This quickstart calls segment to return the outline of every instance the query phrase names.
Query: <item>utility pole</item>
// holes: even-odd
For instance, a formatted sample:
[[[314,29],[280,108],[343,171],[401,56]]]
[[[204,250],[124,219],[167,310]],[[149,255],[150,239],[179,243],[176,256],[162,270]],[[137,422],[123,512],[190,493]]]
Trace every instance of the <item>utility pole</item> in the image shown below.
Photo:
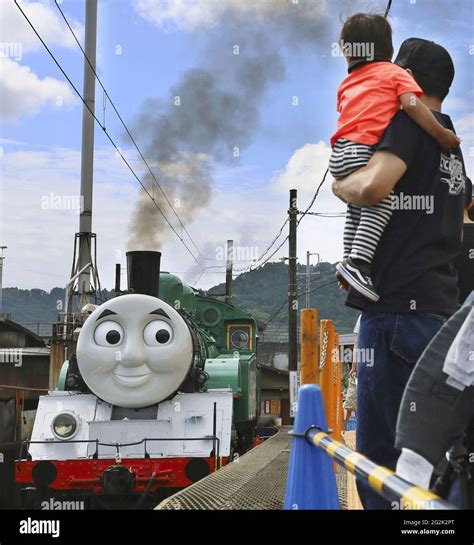
[[[3,265],[5,257],[4,256],[4,252],[7,248],[7,246],[0,246],[1,253],[0,258],[0,316],[4,315],[3,314],[3,295],[2,291],[3,285]]]
[[[299,390],[298,361],[297,316],[298,295],[297,290],[297,219],[298,215],[297,202],[297,190],[291,188],[288,213],[289,217],[289,243],[288,266],[288,362],[289,378],[290,424],[296,413],[298,388]]]
[[[226,291],[225,302],[231,305],[232,303],[232,284],[233,262],[233,240],[227,240],[227,246],[226,269]]]
[[[85,53],[83,79],[83,97],[88,107],[83,104],[82,119],[81,177],[81,187],[80,191],[81,201],[81,208],[78,238],[78,249],[77,270],[81,271],[90,263],[95,266],[92,254],[92,239],[96,237],[92,232],[93,171],[94,161],[94,118],[91,112],[95,113],[95,83],[96,53],[97,17],[97,0],[86,0],[85,23]],[[88,303],[91,290],[91,273],[94,274],[93,267],[87,267],[84,272],[79,275],[77,289],[79,296],[79,308]]]
[[[297,284],[297,219],[298,212],[297,205],[297,189],[291,189],[290,193],[289,208],[288,212],[289,218],[289,245],[288,268],[289,273],[288,280],[288,322],[289,342],[288,349],[289,371],[297,371],[297,356],[297,307],[298,303]]]

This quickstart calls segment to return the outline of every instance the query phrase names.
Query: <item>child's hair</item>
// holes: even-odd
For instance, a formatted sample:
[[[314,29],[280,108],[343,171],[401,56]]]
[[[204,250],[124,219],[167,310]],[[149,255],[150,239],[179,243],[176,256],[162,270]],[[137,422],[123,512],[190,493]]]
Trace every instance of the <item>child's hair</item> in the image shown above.
[[[341,31],[340,40],[340,44],[345,56],[353,60],[365,59],[370,60],[391,61],[393,55],[392,32],[391,27],[386,18],[380,15],[372,14],[357,13],[349,17],[345,22]]]

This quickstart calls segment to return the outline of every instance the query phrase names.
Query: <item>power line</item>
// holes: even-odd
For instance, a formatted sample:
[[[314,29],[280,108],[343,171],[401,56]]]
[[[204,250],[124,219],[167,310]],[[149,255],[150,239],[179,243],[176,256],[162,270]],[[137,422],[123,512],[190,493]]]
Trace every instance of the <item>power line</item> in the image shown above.
[[[286,224],[288,223],[289,219],[287,218],[272,241],[261,255],[256,259],[252,265],[239,269],[233,269],[237,272],[249,272],[254,269],[262,266],[270,260],[278,251],[289,238],[287,235],[283,241],[270,256],[268,256],[266,260],[261,263],[257,262],[261,261],[274,245],[278,239],[281,235]]]
[[[288,223],[289,219],[287,218],[284,222],[279,231],[270,244],[266,249],[256,261],[260,261],[268,252],[276,242],[279,237],[280,237],[285,226]]]
[[[205,269],[203,269],[195,282],[194,281],[193,288],[196,287],[196,286],[201,278],[205,272]]]
[[[204,257],[194,241],[192,237],[177,213],[161,185],[156,178],[152,170],[139,147],[110,96],[95,69],[87,56],[85,51],[73,30],[66,16],[58,3],[58,0],[55,0],[55,4],[62,16],[74,39],[81,50],[86,61],[93,72],[103,91],[105,96],[110,103],[124,128],[137,151],[142,159],[154,181],[182,227],[201,257]],[[105,130],[105,116],[104,118],[104,125],[102,125],[103,130]],[[104,117],[105,115],[105,100],[104,102]]]
[[[268,325],[281,311],[287,303],[286,299],[280,307],[279,307],[265,324]],[[316,286],[314,289],[309,291],[309,293],[313,293],[315,291],[319,289],[333,284],[337,282],[337,280],[333,280],[333,281],[320,285]],[[332,270],[330,274],[333,274]],[[317,279],[321,281],[321,278]],[[328,275],[329,277],[329,272]]]
[[[100,122],[83,97],[62,67],[47,45],[16,0],[14,0],[15,4],[53,60],[61,72],[90,113],[98,124],[102,128],[104,133],[124,162],[134,177],[136,179],[152,201],[169,226],[199,266],[201,265],[199,261],[179,234],[170,222],[153,197],[142,182],[120,150],[113,139],[109,134],[104,126]]]
[[[345,217],[346,215],[347,214],[342,212],[338,213],[326,213],[306,212],[306,215],[316,216],[330,218],[334,218]]]
[[[274,331],[278,331],[284,327],[286,327],[285,321],[287,320],[287,316],[283,316],[280,320],[277,325],[273,330]],[[312,293],[312,292],[333,284],[337,282],[337,280],[336,280],[317,286],[312,290],[308,293]],[[279,310],[278,310],[276,314],[278,314],[286,303],[286,300],[284,304]],[[267,322],[266,323],[267,326],[273,318],[276,316],[272,316],[272,318]]]
[[[162,193],[166,201],[174,213],[176,217],[201,257],[205,259],[203,255],[195,243],[192,237],[179,217],[176,211],[166,195],[162,187],[159,183],[137,144],[131,133],[110,96],[87,56],[81,44],[73,30],[66,16],[56,0],[55,3],[75,41],[79,47],[91,69],[118,117],[124,128],[146,166],[150,174]],[[257,258],[256,262],[261,261],[276,242],[281,235],[285,226],[288,222],[287,218],[275,237],[263,253]],[[215,265],[213,266],[204,267],[205,269],[216,268],[216,269],[224,267],[226,265]],[[256,264],[240,270],[240,271],[249,270],[254,267],[263,265],[266,261],[258,266]],[[270,259],[284,244],[285,240],[268,259]],[[101,126],[105,131],[105,123]],[[202,274],[201,275],[198,280],[201,278]]]
[[[303,213],[297,223],[298,227],[302,220],[309,212],[309,211],[312,207],[315,201],[324,182],[329,171],[329,168],[327,168],[319,185],[317,188],[315,193],[309,205]]]
[[[278,252],[288,239],[289,238],[288,234],[285,238],[277,248],[262,262],[254,265],[245,269],[237,269],[236,272],[244,272],[254,270],[254,268],[263,266],[265,264]]]

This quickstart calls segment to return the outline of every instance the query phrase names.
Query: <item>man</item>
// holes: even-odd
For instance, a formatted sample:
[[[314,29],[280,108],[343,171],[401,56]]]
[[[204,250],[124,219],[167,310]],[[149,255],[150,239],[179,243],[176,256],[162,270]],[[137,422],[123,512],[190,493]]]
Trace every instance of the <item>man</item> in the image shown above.
[[[464,221],[463,236],[461,252],[455,261],[455,264],[458,274],[459,301],[462,305],[474,287],[474,200],[472,184],[469,178],[466,178],[466,199],[464,215]]]
[[[393,189],[393,213],[376,250],[372,270],[374,285],[380,296],[378,303],[370,303],[349,290],[347,305],[363,310],[359,338],[359,348],[371,351],[373,357],[358,365],[358,399],[357,450],[378,464],[394,469],[400,452],[394,448],[395,427],[402,394],[413,367],[426,346],[444,322],[458,307],[457,277],[453,262],[460,250],[464,201],[465,173],[460,149],[443,151],[433,139],[401,110],[392,120],[368,165],[342,180],[333,182],[333,192],[344,201],[364,206],[375,204],[388,196]],[[445,127],[454,129],[449,116],[441,113],[441,105],[448,92],[454,76],[453,62],[447,51],[433,42],[412,37],[403,43],[395,62],[411,73],[424,92],[421,98]],[[390,503],[358,481],[359,494],[365,509],[390,509]]]

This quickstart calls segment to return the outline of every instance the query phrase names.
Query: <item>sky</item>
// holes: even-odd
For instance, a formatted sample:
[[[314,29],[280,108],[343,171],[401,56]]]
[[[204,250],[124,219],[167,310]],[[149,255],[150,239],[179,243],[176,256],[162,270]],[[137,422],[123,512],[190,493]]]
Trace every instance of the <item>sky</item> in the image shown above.
[[[265,251],[287,217],[289,189],[298,189],[298,207],[304,211],[325,171],[330,153],[329,140],[336,126],[336,91],[346,72],[345,59],[332,53],[344,18],[357,11],[383,13],[386,1],[360,0],[98,0],[97,73],[173,207],[163,202],[162,210],[178,234],[165,224],[151,201],[145,203],[142,189],[98,125],[95,131],[93,229],[97,236],[98,267],[103,287],[112,288],[115,262],[124,264],[127,249],[161,249],[162,269],[178,273],[189,283],[203,289],[224,281],[224,247],[226,239],[234,239],[236,271],[250,266]],[[79,226],[80,159],[82,104],[12,0],[0,0],[0,120],[0,245],[7,246],[2,285],[49,290],[69,282],[74,236]],[[473,2],[469,0],[394,0],[389,20],[393,29],[395,52],[403,40],[413,36],[433,40],[447,48],[455,62],[456,77],[442,111],[451,115],[462,144],[468,175],[474,174],[474,69]],[[53,0],[18,2],[81,93],[84,57]],[[327,218],[307,215],[298,228],[298,262],[305,263],[307,250],[319,254],[322,261],[335,262],[341,258],[344,217]],[[98,84],[96,88],[96,114],[141,180],[151,188],[146,168]],[[64,0],[58,2],[81,43],[84,35],[85,0]],[[328,178],[316,201],[312,211],[342,213],[345,206],[332,195]],[[287,255],[286,244],[271,258],[275,261]],[[137,220],[146,228],[130,238]],[[193,255],[188,252],[176,234],[182,237]],[[185,233],[174,212],[187,228]]]

